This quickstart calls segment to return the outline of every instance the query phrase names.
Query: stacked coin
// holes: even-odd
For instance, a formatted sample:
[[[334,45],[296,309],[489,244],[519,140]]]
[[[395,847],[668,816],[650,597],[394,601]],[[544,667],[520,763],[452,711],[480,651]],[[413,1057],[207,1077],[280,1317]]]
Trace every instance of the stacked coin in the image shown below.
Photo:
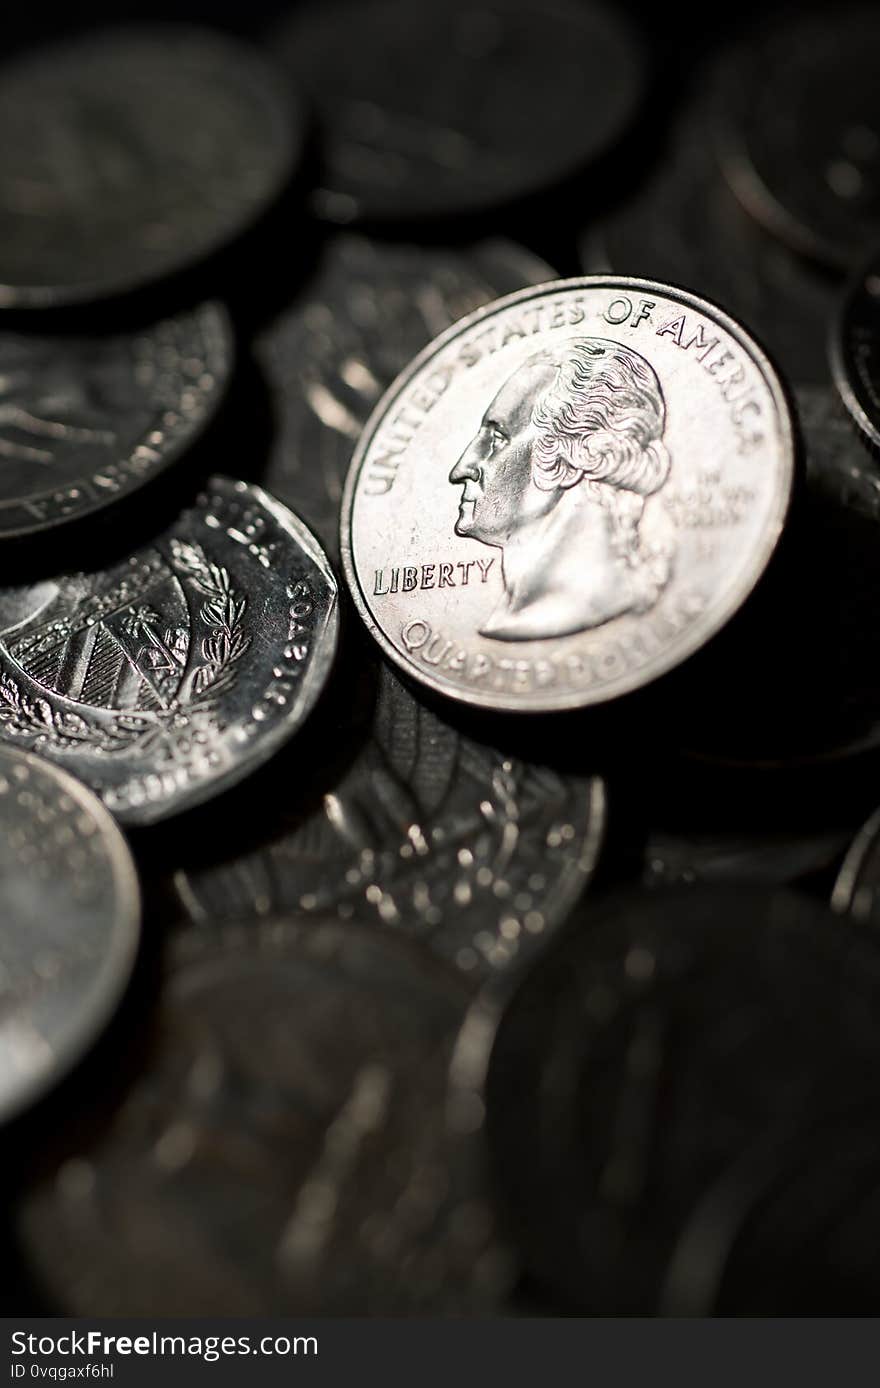
[[[636,20],[607,0],[332,0],[242,21],[238,35],[181,22],[38,37],[21,28],[0,75],[0,843],[0,1108],[9,1177],[10,1307],[52,1315],[784,1315],[875,1310],[880,1289],[872,1177],[880,1156],[877,754],[880,724],[874,609],[880,506],[880,19],[866,9],[720,35],[711,16]]]

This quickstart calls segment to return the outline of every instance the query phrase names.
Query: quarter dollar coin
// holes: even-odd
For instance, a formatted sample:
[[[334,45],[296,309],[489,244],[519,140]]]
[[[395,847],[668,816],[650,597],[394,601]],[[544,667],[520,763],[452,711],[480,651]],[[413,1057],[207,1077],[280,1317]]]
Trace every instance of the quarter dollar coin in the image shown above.
[[[764,570],[780,535],[792,488],[795,445],[790,411],[777,373],[747,330],[715,306],[683,290],[641,279],[597,276],[551,283],[510,294],[460,321],[424,350],[386,393],[371,417],[354,454],[343,500],[341,544],[344,569],[359,612],[379,644],[406,672],[438,692],[472,705],[522,712],[567,709],[599,703],[647,684],[701,647],[742,605]]]

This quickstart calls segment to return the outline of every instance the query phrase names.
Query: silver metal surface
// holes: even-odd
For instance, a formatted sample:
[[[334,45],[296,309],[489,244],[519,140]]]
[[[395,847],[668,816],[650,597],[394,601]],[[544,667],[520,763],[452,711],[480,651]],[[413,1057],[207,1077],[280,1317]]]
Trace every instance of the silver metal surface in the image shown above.
[[[76,1314],[466,1314],[495,1308],[510,1268],[495,1239],[478,1134],[457,1131],[447,1123],[443,1107],[448,1061],[469,995],[458,977],[407,942],[353,925],[276,919],[188,938],[189,949],[171,961],[148,1051],[130,1089],[99,1134],[73,1138],[58,1168],[28,1192],[18,1225],[31,1271],[57,1306]]]
[[[0,746],[0,1121],[13,1116],[48,1090],[78,1061],[109,1019],[128,982],[137,949],[140,901],[134,864],[122,834],[96,797],[69,774],[24,751]]]
[[[333,557],[337,555],[340,505],[346,472],[361,430],[384,391],[422,348],[458,319],[512,290],[555,278],[547,264],[511,242],[494,239],[454,249],[375,240],[350,234],[338,234],[326,243],[317,268],[304,291],[258,336],[253,350],[268,386],[276,430],[262,482],[281,500],[295,506]]]
[[[182,847],[173,883],[190,920],[210,934],[221,919],[267,916],[279,911],[329,915],[412,936],[451,963],[473,981],[504,972],[540,951],[588,886],[598,863],[606,828],[606,791],[601,777],[575,772],[575,759],[566,771],[516,755],[463,733],[417,700],[389,669],[382,668],[376,701],[353,755],[344,757],[342,770],[332,769],[332,752],[348,741],[348,729],[340,729],[334,749],[318,748],[313,765],[301,758],[299,795],[291,796],[286,766],[246,815],[247,836],[236,822],[206,844]]]
[[[0,332],[0,537],[37,532],[101,509],[152,479],[179,456],[204,428],[216,410],[230,374],[233,351],[232,326],[221,304],[208,302],[191,312],[183,312],[130,334],[86,337]]]
[[[740,607],[763,571],[781,532],[792,484],[794,449],[790,410],[775,370],[743,328],[719,309],[689,293],[644,280],[599,276],[558,282],[513,294],[472,315],[442,335],[400,376],[374,412],[355,453],[344,494],[341,539],[344,569],[359,612],[383,650],[408,672],[437,691],[474,705],[519,711],[572,708],[605,700],[647,683],[699,648]]]
[[[278,195],[290,173],[303,137],[302,122],[284,83],[260,54],[221,34],[185,25],[103,30],[8,60],[0,75],[0,306],[36,308],[84,302],[141,287],[206,257],[249,226]]]
[[[0,737],[37,751],[90,783],[117,818],[128,823],[149,823],[192,805],[242,778],[300,726],[325,684],[336,648],[337,586],[331,569],[314,537],[292,513],[257,488],[219,476],[209,481],[207,491],[150,545],[104,571],[75,573],[0,591]]]

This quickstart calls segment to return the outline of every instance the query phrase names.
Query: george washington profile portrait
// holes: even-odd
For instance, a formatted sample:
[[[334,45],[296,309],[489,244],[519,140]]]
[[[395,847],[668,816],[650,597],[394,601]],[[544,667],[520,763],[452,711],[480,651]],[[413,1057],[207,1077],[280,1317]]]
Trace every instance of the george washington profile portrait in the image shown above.
[[[560,636],[596,627],[628,612],[646,612],[657,600],[671,574],[671,550],[644,537],[642,522],[647,501],[664,486],[671,466],[664,442],[665,402],[658,378],[649,363],[635,351],[603,338],[577,337],[531,357],[506,380],[487,409],[477,431],[451,472],[449,481],[462,487],[455,533],[501,550],[504,596],[481,629],[482,635],[500,640],[526,640]]]

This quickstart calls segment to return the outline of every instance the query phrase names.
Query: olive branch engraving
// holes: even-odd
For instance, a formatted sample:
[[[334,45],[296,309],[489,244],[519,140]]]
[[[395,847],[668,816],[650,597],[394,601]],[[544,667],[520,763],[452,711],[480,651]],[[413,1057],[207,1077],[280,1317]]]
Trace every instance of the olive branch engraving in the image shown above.
[[[235,678],[234,664],[241,659],[251,645],[251,638],[245,635],[241,624],[247,605],[247,598],[238,596],[232,585],[228,570],[209,561],[200,545],[172,540],[171,545],[175,567],[187,575],[207,600],[200,609],[200,617],[211,630],[201,641],[202,662],[190,675],[188,692],[192,701],[201,702],[207,697],[213,698],[228,687]]]
[[[75,713],[54,707],[46,698],[28,698],[12,674],[0,673],[0,729],[7,736],[27,739],[31,745],[60,751],[78,749],[110,753],[130,751],[135,745],[147,750],[158,740],[168,735],[184,739],[191,727],[212,721],[211,705],[235,681],[235,666],[251,646],[251,637],[244,634],[242,623],[248,600],[235,591],[228,570],[210,561],[199,545],[171,540],[174,566],[189,578],[206,599],[198,614],[209,630],[200,645],[202,660],[190,674],[178,697],[159,710],[144,715],[115,713],[111,721],[98,723]],[[158,614],[145,605],[132,614],[128,627],[145,636],[167,657],[170,669],[176,658],[157,633]]]
[[[34,746],[49,746],[58,749],[88,748],[110,753],[126,749],[143,734],[147,725],[143,718],[118,716],[111,725],[99,725],[71,712],[55,708],[44,698],[29,699],[11,675],[3,673],[0,677],[0,724],[5,734],[30,739]]]

